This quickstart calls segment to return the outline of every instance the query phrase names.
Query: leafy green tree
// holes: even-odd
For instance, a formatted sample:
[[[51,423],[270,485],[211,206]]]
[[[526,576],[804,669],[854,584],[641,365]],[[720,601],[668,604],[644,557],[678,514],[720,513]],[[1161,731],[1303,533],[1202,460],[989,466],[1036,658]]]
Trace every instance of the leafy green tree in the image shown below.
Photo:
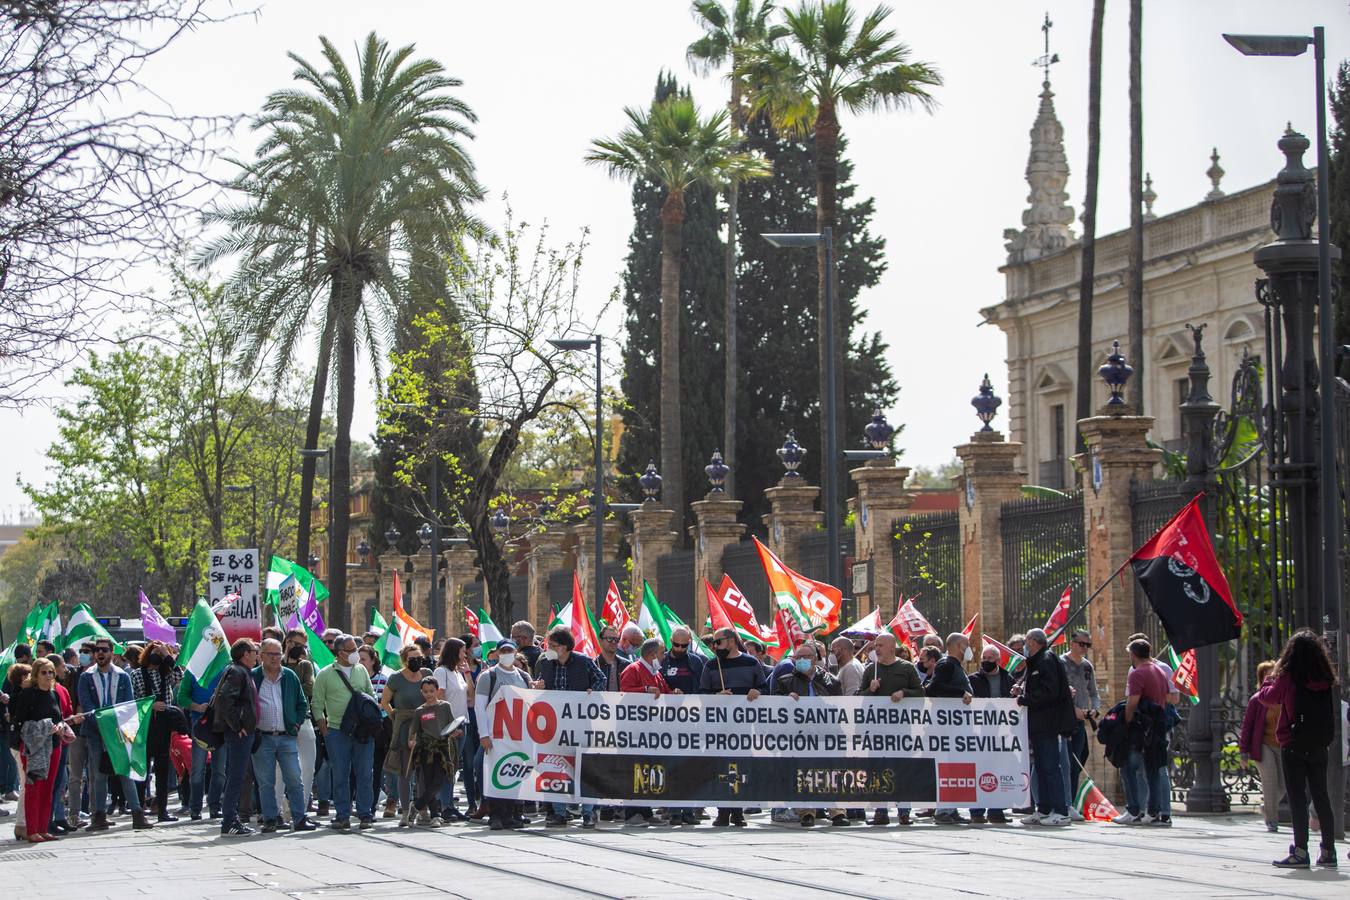
[[[553,348],[546,339],[590,330],[594,317],[583,320],[576,310],[584,240],[559,247],[550,246],[546,229],[530,230],[508,219],[500,235],[483,235],[468,241],[448,262],[444,295],[413,318],[405,349],[392,353],[386,395],[380,399],[380,440],[396,442],[401,449],[392,476],[412,496],[425,498],[431,461],[438,460],[447,513],[442,524],[462,527],[477,557],[493,619],[508,623],[519,613],[509,589],[510,572],[500,542],[490,523],[496,506],[509,503],[504,480],[529,431],[548,411],[567,404],[558,397],[559,385],[590,377],[585,359]],[[472,452],[441,441],[434,423],[449,410],[482,431],[482,442]]]
[[[717,189],[727,182],[770,175],[770,166],[761,158],[737,151],[727,127],[728,116],[724,110],[703,118],[690,97],[676,94],[653,105],[648,112],[631,107],[624,110],[630,125],[613,140],[595,140],[585,160],[605,167],[613,176],[630,180],[646,178],[665,191],[660,215],[661,225],[660,405],[661,464],[664,480],[662,502],[683,517],[685,506],[680,360],[680,280],[686,191],[697,185]]]
[[[730,64],[730,93],[729,108],[731,137],[738,142],[744,133],[748,117],[745,99],[747,91],[743,76],[736,73],[748,49],[779,38],[784,30],[770,21],[775,8],[773,0],[731,0],[730,9],[717,0],[694,0],[691,11],[705,33],[689,45],[686,55],[692,66],[706,74],[725,64]],[[737,399],[739,370],[737,328],[737,254],[739,181],[732,180],[724,189],[726,205],[724,346],[723,393],[723,434],[721,443],[730,472],[726,482],[726,492],[735,495],[737,432]]]
[[[815,227],[800,230],[821,232],[839,226],[838,194],[842,111],[861,113],[934,104],[928,89],[942,84],[941,76],[931,64],[911,61],[910,51],[885,24],[891,10],[883,5],[859,19],[848,0],[806,0],[797,9],[785,12],[786,34],[783,39],[751,50],[739,72],[749,86],[752,110],[767,113],[782,133],[813,136],[815,150],[816,212]],[[824,333],[827,268],[822,244],[817,253],[817,365],[820,379],[818,393],[823,397],[826,352],[834,353],[837,377],[833,404],[841,437],[845,432],[845,397],[855,393],[851,387],[845,391],[848,375],[845,363],[846,328],[839,328],[837,346],[827,348]],[[822,417],[819,446],[826,446],[826,421]],[[839,247],[835,255],[842,260],[847,258]]]
[[[809,450],[799,471],[811,484],[821,484],[822,448],[810,438],[809,427],[820,418],[819,380],[809,361],[816,358],[817,306],[815,262],[809,255],[779,251],[757,236],[764,232],[811,231],[815,220],[814,197],[815,171],[812,140],[781,136],[765,117],[756,117],[747,127],[748,146],[773,161],[775,178],[748,183],[741,192],[740,329],[743,392],[740,403],[743,421],[754,425],[741,430],[738,456],[742,460],[736,498],[743,501],[742,520],[756,530],[768,508],[763,492],[783,475],[775,454],[790,429]],[[885,358],[888,347],[877,333],[864,331],[864,314],[856,306],[860,291],[877,285],[885,269],[885,240],[869,231],[876,204],[872,198],[858,198],[845,140],[840,148],[835,239],[839,262],[837,306],[840,333],[849,349],[843,373],[849,385],[842,438],[856,446],[874,410],[892,408],[900,392]]]
[[[225,256],[239,256],[239,267],[231,284],[236,314],[247,329],[246,361],[262,347],[276,345],[288,361],[313,313],[314,296],[327,294],[319,330],[331,334],[337,398],[331,464],[332,500],[330,619],[349,622],[344,559],[348,542],[352,421],[358,348],[363,344],[381,371],[381,338],[406,290],[403,268],[412,249],[444,258],[453,256],[467,219],[467,206],[482,197],[473,166],[462,144],[475,117],[467,104],[447,92],[462,85],[432,59],[412,60],[413,45],[394,50],[372,32],[359,50],[352,70],[327,38],[321,38],[324,72],[292,53],[301,87],[272,93],[254,127],[265,134],[255,162],[246,166],[233,185],[243,202],[219,209],[212,218],[228,229],[202,257],[207,262]],[[310,435],[317,431],[311,406]]]

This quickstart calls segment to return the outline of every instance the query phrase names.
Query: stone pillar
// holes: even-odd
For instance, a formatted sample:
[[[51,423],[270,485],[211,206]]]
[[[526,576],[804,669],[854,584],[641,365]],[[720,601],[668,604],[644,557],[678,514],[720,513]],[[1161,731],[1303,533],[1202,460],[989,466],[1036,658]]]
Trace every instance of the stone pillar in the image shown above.
[[[562,548],[567,535],[561,528],[554,527],[530,535],[531,549],[527,557],[529,586],[525,617],[540,633],[551,619],[551,608],[549,600],[548,579],[550,573],[564,567],[566,556]]]
[[[576,562],[575,567],[582,594],[598,621],[599,610],[595,609],[594,566],[594,546],[595,534],[593,520],[588,519],[574,526],[571,530],[576,540],[575,555]],[[622,537],[622,530],[618,523],[613,521],[604,521],[603,526],[603,546],[602,561],[607,563],[616,559],[619,543]]]
[[[967,621],[977,613],[976,633],[987,633],[1000,641],[1008,636],[1004,621],[1004,566],[1001,527],[1001,507],[1003,503],[1020,498],[1020,489],[1026,482],[1026,473],[1016,469],[1015,460],[1023,448],[1020,442],[1007,441],[1001,433],[993,430],[976,432],[968,443],[956,447],[955,451],[963,464],[963,472],[955,480],[962,497],[959,507],[959,522],[961,531],[963,619]]]
[[[451,547],[443,552],[447,563],[445,593],[446,625],[446,635],[458,635],[468,629],[463,613],[462,587],[471,583],[477,578],[479,568],[475,565],[476,551],[470,546],[465,544]]]
[[[741,501],[727,500],[724,492],[712,491],[702,500],[689,504],[697,522],[688,529],[694,541],[694,620],[688,624],[697,633],[701,633],[708,614],[706,593],[701,579],[707,579],[715,588],[720,582],[723,574],[722,557],[727,546],[738,543],[746,527],[736,520],[742,505]]]
[[[765,496],[769,501],[771,509],[762,519],[768,530],[767,546],[789,567],[797,571],[801,569],[800,549],[802,537],[816,529],[823,521],[823,513],[814,508],[821,488],[809,484],[801,477],[785,477],[775,486],[765,490]]]
[[[1133,577],[1110,578],[1136,548],[1132,529],[1131,482],[1152,480],[1154,466],[1161,461],[1162,450],[1148,447],[1145,441],[1154,421],[1153,417],[1129,415],[1128,408],[1118,406],[1103,408],[1098,415],[1077,422],[1088,451],[1073,458],[1080,475],[1084,502],[1084,531],[1086,547],[1085,586],[1089,592],[1111,579],[1085,612],[1094,643],[1093,661],[1104,710],[1124,698],[1129,665],[1125,639],[1136,630]]]
[[[628,537],[633,562],[632,579],[632,590],[639,598],[643,581],[648,582],[659,598],[660,588],[657,567],[657,560],[673,551],[679,538],[678,533],[670,529],[676,512],[660,506],[655,502],[647,502],[630,514],[634,530]]]
[[[348,587],[352,617],[351,633],[362,634],[370,627],[369,606],[373,602],[379,605],[380,595],[380,573],[372,566],[367,565],[348,570]]]
[[[850,500],[850,508],[855,514],[855,559],[859,562],[870,561],[870,572],[867,591],[856,594],[857,614],[860,618],[879,606],[884,617],[891,615],[897,603],[898,593],[895,577],[892,528],[895,520],[903,515],[913,502],[915,496],[903,487],[911,471],[908,467],[896,466],[892,457],[868,461],[861,467],[850,470],[850,476],[857,485],[857,496]]]

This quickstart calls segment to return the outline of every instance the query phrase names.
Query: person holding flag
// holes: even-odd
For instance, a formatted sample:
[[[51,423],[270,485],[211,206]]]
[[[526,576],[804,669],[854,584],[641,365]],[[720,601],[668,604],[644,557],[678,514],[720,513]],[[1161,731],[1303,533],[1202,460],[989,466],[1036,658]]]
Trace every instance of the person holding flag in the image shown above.
[[[1071,822],[1068,812],[1068,799],[1063,792],[1065,783],[1060,761],[1060,741],[1062,736],[1071,732],[1075,719],[1070,688],[1061,659],[1049,651],[1047,634],[1041,629],[1031,629],[1025,636],[1025,645],[1030,654],[1026,660],[1026,672],[1016,698],[1019,705],[1027,708],[1027,723],[1037,795],[1037,809],[1021,820],[1024,825],[1066,826]]]
[[[593,661],[579,652],[574,652],[577,643],[569,629],[560,625],[551,630],[547,637],[547,649],[540,663],[539,679],[532,685],[538,689],[580,692],[602,691],[606,689],[606,677]],[[554,803],[545,823],[546,827],[566,827],[566,804]],[[594,804],[582,804],[582,828],[595,828]]]
[[[105,749],[101,732],[95,720],[97,710],[134,702],[132,681],[128,673],[112,664],[114,642],[110,636],[94,637],[94,665],[81,674],[77,687],[80,709],[86,715],[80,733],[86,740],[89,771],[88,779],[93,815],[87,829],[92,832],[103,831],[111,827],[107,816],[108,790],[107,776],[102,771],[100,763]],[[119,775],[124,798],[133,818],[133,828],[138,830],[152,828],[141,807],[137,790],[128,775]]]
[[[1086,723],[1099,717],[1101,704],[1093,665],[1086,655],[1092,644],[1090,632],[1085,628],[1074,629],[1069,645],[1069,651],[1060,657],[1074,695],[1075,725],[1067,740],[1069,782],[1070,788],[1068,796],[1077,798],[1079,780],[1088,757],[1089,747]],[[1077,820],[1079,810],[1071,808],[1071,817]]]

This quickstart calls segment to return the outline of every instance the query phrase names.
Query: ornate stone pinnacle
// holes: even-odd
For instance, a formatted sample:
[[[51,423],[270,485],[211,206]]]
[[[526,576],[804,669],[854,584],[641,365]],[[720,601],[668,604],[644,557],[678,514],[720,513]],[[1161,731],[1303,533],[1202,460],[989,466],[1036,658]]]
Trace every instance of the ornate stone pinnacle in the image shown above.
[[[1151,221],[1157,218],[1152,208],[1157,196],[1152,187],[1151,173],[1146,173],[1144,181],[1144,190],[1142,194],[1142,198],[1145,205],[1144,221]]]
[[[1212,188],[1207,194],[1205,199],[1210,201],[1222,198],[1225,194],[1220,188],[1220,183],[1226,171],[1219,165],[1220,157],[1216,147],[1214,147],[1210,159],[1212,164],[1205,174],[1211,182]]]

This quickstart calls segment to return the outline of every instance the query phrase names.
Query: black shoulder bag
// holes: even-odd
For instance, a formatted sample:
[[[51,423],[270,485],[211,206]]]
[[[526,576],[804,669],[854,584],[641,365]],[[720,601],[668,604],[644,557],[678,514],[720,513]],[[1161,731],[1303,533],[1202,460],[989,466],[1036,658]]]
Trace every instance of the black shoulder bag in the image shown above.
[[[355,691],[345,673],[333,667],[350,693],[351,698],[340,724],[340,731],[359,742],[364,743],[377,738],[381,732],[383,716],[379,705],[367,694]]]

